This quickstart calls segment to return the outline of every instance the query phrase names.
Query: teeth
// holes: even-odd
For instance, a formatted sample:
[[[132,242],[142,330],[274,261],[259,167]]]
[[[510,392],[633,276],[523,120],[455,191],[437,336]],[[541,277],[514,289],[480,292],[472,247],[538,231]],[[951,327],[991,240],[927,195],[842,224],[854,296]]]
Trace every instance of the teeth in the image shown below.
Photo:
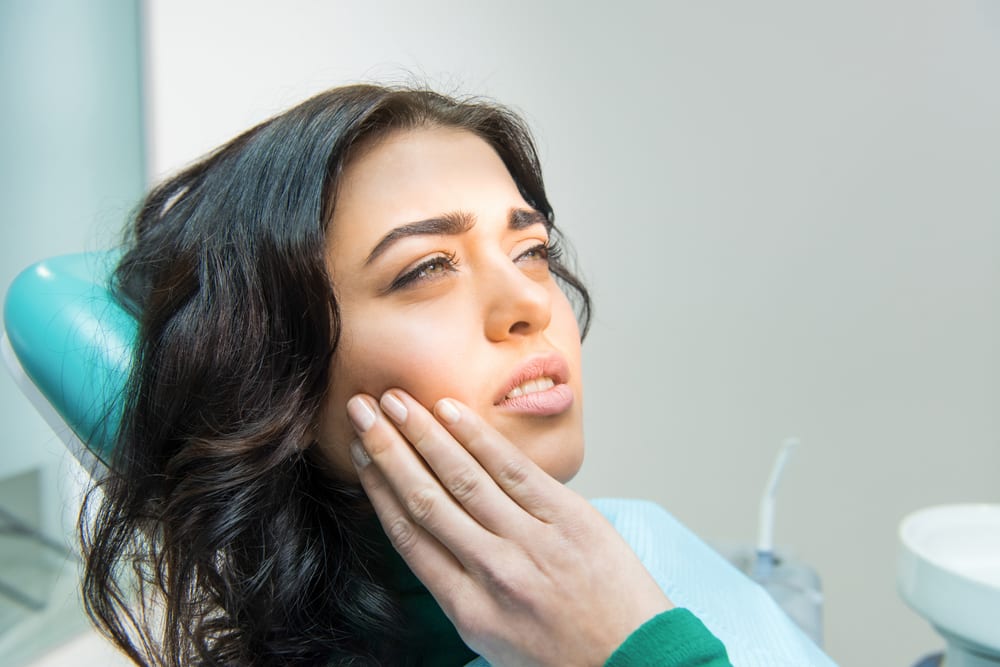
[[[555,383],[550,377],[543,377],[537,379],[529,380],[511,390],[505,397],[505,399],[510,399],[534,393],[545,391],[554,387]]]

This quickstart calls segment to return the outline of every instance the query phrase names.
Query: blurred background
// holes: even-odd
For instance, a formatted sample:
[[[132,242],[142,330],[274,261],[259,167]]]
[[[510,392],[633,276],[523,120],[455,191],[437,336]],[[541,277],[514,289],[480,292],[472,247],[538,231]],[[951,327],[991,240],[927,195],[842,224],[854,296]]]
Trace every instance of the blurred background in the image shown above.
[[[596,3],[512,0],[490,3],[292,0],[283,3],[210,0],[0,0],[0,211],[0,278],[4,285],[27,263],[55,254],[111,246],[143,189],[256,122],[330,86],[362,80],[427,83],[446,92],[488,95],[522,112],[537,135],[551,200],[596,302],[596,317],[584,347],[588,460],[572,485],[586,496],[634,496],[655,500],[713,543],[750,544],[755,540],[757,504],[775,453],[786,435],[801,439],[778,494],[776,543],[819,572],[825,592],[825,649],[842,665],[910,665],[943,642],[895,593],[896,528],[903,515],[924,506],[950,502],[1000,502],[1000,2],[861,0],[810,4],[791,0]],[[6,432],[0,446],[0,505],[48,534],[70,541],[82,479],[57,442],[5,374],[0,380],[0,412]],[[0,552],[0,580],[30,581],[44,611],[1,601],[0,662],[21,663],[77,634],[83,625],[75,594],[73,557],[47,548],[48,571],[23,574],[41,561],[10,546]]]

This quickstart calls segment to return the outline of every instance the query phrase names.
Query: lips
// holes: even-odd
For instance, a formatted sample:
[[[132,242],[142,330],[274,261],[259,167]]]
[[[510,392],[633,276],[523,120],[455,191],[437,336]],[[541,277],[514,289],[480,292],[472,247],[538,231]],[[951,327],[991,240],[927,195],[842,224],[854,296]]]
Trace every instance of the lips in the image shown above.
[[[565,359],[556,352],[532,357],[516,368],[501,390],[494,398],[494,405],[518,412],[541,416],[557,414],[565,411],[573,402],[573,392],[566,383],[569,378],[569,368]]]

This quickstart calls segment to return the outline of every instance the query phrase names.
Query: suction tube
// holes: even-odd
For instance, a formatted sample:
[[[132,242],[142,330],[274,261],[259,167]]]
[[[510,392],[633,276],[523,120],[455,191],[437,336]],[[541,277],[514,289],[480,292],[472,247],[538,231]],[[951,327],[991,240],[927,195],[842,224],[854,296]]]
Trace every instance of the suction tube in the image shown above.
[[[755,578],[766,579],[771,572],[776,563],[774,552],[775,497],[782,474],[792,451],[800,444],[798,438],[790,437],[785,439],[774,461],[769,478],[760,502],[758,522],[758,536],[754,569]]]

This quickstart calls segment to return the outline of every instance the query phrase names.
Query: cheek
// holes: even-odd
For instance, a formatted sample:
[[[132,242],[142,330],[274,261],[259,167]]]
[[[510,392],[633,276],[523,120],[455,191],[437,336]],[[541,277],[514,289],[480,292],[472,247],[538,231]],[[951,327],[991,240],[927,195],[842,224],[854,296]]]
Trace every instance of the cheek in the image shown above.
[[[553,296],[553,308],[550,329],[553,340],[563,354],[567,356],[575,379],[580,380],[581,344],[580,331],[574,309],[568,298],[559,288],[555,286]]]
[[[443,319],[432,316],[382,317],[377,311],[369,314],[346,314],[342,321],[358,323],[344,328],[331,366],[330,384],[320,420],[320,443],[324,451],[341,470],[347,462],[346,447],[355,435],[346,415],[346,403],[354,394],[365,393],[377,398],[385,391],[393,387],[404,389],[425,406],[446,395],[464,400],[458,378],[464,377],[463,348],[473,338],[467,328],[459,325],[454,318]],[[442,326],[441,321],[448,321],[449,327]]]
[[[390,323],[378,318],[369,318],[370,326],[356,327],[344,332],[343,345],[335,357],[332,379],[338,392],[348,397],[361,391],[376,396],[393,387],[401,387],[423,403],[441,397],[439,389],[447,389],[449,382],[460,376],[464,348],[472,337],[467,328],[453,318],[424,317],[422,312],[419,316],[396,318]]]

